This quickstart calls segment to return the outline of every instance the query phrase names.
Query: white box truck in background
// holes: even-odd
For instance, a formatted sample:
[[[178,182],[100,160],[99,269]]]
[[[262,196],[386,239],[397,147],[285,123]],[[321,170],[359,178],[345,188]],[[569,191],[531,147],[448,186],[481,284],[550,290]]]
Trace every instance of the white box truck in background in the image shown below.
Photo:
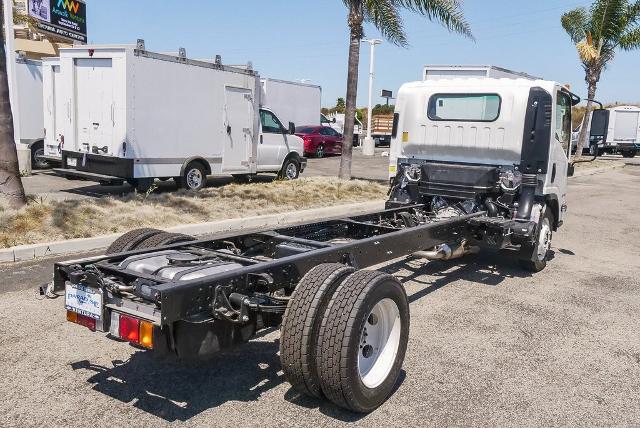
[[[44,153],[44,129],[43,106],[43,80],[42,65],[40,61],[21,58],[16,58],[16,77],[20,126],[19,134],[21,143],[31,151],[32,166],[35,168],[43,168],[49,166],[40,158]]]
[[[320,115],[321,125],[330,127],[335,130],[341,134],[344,134],[344,130],[345,114],[337,113],[331,113],[333,114],[326,115],[322,114]],[[354,133],[353,142],[354,146],[359,145],[360,137],[363,132],[363,126],[361,122],[356,116],[354,126]]]
[[[298,126],[315,126],[320,125],[321,95],[321,87],[316,85],[267,78],[263,78],[261,82],[262,84],[262,105],[274,112],[283,123],[293,122]]]
[[[601,139],[590,139],[587,149],[592,156],[599,156],[606,152],[613,153],[620,153],[624,157],[630,158],[635,157],[640,150],[640,106],[625,105],[608,108],[610,112],[608,126],[608,132],[606,142]],[[572,146],[576,147],[582,124],[574,130],[572,137]]]
[[[522,78],[532,80],[537,80],[541,78],[524,73],[510,70],[505,68],[489,65],[425,65],[423,69],[423,80],[436,80],[458,78],[502,78],[517,79]]]
[[[126,181],[140,190],[149,189],[156,178],[173,179],[187,189],[197,190],[205,185],[207,175],[230,175],[246,177],[259,173],[277,173],[287,179],[295,179],[307,164],[303,156],[303,141],[293,134],[296,126],[291,122],[287,129],[273,112],[263,106],[261,77],[255,71],[208,62],[189,60],[184,52],[177,56],[148,52],[140,45],[136,46],[83,46],[60,50],[61,77],[67,89],[64,96],[69,100],[70,122],[66,128],[62,153],[63,168],[55,170],[59,175],[89,179],[105,183]]]
[[[67,89],[63,87],[64,83],[61,77],[60,63],[59,58],[43,58],[42,63],[43,85],[43,102],[44,124],[45,135],[44,142],[44,152],[43,159],[48,162],[60,164],[62,157],[62,150],[64,147],[64,136],[66,132],[66,125],[70,122],[69,99],[63,95]]]

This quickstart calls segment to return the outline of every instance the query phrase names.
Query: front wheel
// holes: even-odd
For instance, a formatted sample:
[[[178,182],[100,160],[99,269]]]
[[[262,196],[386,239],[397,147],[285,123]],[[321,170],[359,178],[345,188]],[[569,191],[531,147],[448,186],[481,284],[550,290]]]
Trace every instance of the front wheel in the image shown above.
[[[519,260],[522,267],[531,272],[540,272],[546,267],[551,246],[553,230],[553,216],[548,208],[545,209],[537,229],[536,239],[533,244],[523,244]]]
[[[300,163],[294,158],[290,158],[285,161],[282,169],[279,174],[279,178],[286,180],[294,180],[298,178],[300,173]]]
[[[316,354],[321,388],[326,397],[337,405],[352,411],[363,413],[371,412],[385,402],[392,393],[398,380],[408,344],[409,324],[409,303],[403,286],[393,276],[377,271],[358,271],[346,278],[335,292],[323,317]]]

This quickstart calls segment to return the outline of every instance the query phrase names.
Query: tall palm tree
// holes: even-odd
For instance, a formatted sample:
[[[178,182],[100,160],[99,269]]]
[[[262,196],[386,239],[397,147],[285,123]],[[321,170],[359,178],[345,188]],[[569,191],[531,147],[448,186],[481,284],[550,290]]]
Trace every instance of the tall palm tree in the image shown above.
[[[588,86],[588,98],[585,115],[579,136],[576,154],[581,155],[587,139],[593,100],[596,94],[597,85],[602,73],[613,59],[617,50],[621,49],[627,51],[640,48],[640,0],[633,1],[627,0],[595,0],[589,10],[583,7],[577,8],[564,14],[561,19],[561,24],[576,46],[580,60],[585,71],[585,80]]]
[[[402,10],[407,10],[423,16],[430,20],[440,22],[450,31],[459,33],[472,38],[470,27],[466,21],[460,7],[463,0],[342,0],[348,9],[348,24],[350,31],[347,89],[344,130],[344,140],[339,177],[345,179],[351,179],[351,167],[354,121],[356,108],[357,86],[360,45],[364,35],[363,23],[368,22],[374,25],[386,39],[397,46],[406,47],[408,43],[400,14]]]
[[[11,208],[20,208],[26,204],[26,199],[21,179],[19,170],[16,145],[14,139],[14,134],[13,119],[9,96],[6,55],[4,41],[4,31],[0,31],[0,200],[6,201]],[[0,23],[3,23],[4,6],[2,1],[0,1]]]

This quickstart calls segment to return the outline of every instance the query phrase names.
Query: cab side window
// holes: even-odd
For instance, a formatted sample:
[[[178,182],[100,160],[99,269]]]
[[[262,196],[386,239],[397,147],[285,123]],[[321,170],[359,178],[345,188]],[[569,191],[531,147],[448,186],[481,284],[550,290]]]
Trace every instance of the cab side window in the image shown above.
[[[558,91],[556,105],[556,117],[555,138],[563,147],[565,151],[567,150],[571,139],[571,127],[572,129],[571,112],[572,107],[570,97],[566,94]]]
[[[262,129],[263,133],[283,133],[283,128],[277,117],[271,112],[264,110],[260,110],[260,117],[262,125]]]

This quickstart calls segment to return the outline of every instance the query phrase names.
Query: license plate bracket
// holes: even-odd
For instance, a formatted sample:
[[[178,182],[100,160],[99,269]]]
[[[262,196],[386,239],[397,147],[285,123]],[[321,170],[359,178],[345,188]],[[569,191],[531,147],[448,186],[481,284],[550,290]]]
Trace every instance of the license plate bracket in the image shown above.
[[[104,302],[102,290],[89,287],[79,284],[74,284],[67,282],[65,286],[65,308],[70,311],[75,312],[81,315],[95,319],[100,324],[104,315]]]

